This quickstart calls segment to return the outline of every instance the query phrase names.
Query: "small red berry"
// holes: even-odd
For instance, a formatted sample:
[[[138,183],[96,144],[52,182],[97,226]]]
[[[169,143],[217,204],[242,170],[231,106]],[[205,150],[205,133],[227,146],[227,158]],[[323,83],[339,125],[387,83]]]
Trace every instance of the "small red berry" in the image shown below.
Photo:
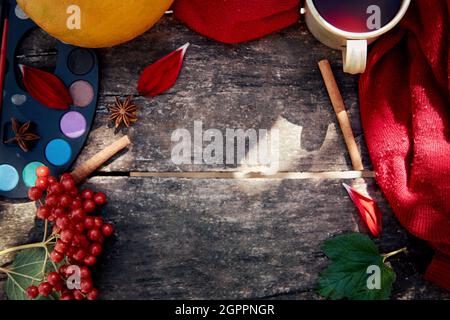
[[[43,191],[47,189],[49,185],[48,181],[49,180],[45,177],[41,178],[38,178],[35,183],[35,186],[41,190]]]
[[[49,193],[57,195],[59,195],[63,194],[65,190],[62,184],[58,182],[57,182],[50,184],[49,189]]]
[[[102,217],[96,216],[98,217],[94,217],[94,223],[95,227],[99,229],[102,228],[103,224],[103,220]]]
[[[88,248],[90,244],[89,240],[88,240],[84,234],[76,234],[72,242],[72,245],[78,248]]]
[[[100,255],[102,251],[102,245],[99,243],[95,243],[90,246],[89,251],[91,255],[96,256]]]
[[[69,195],[65,194],[64,194],[60,196],[59,203],[61,207],[67,208],[71,206],[73,202],[73,200]]]
[[[42,190],[36,187],[31,187],[28,192],[28,196],[30,200],[35,201],[40,200],[38,199],[42,198],[43,194]]]
[[[68,173],[65,173],[60,176],[60,181],[69,180],[73,180],[73,178],[72,174]]]
[[[54,250],[54,251],[51,252],[50,255],[51,260],[56,263],[60,263],[64,258],[64,255],[59,252]]]
[[[65,243],[70,243],[72,240],[74,236],[74,232],[70,229],[65,229],[67,230],[63,230],[60,235],[61,240]]]
[[[73,189],[67,192],[71,197],[76,198],[77,198],[78,194],[78,192],[76,188]]]
[[[71,208],[71,209],[75,209],[82,208],[82,203],[81,199],[75,199],[72,201]]]
[[[61,253],[61,254],[65,254],[66,253],[68,249],[68,245],[60,240],[57,240],[56,244],[55,245],[54,250],[55,250]]]
[[[68,248],[67,252],[67,256],[72,256],[75,252],[77,249],[76,247],[72,246]]]
[[[96,204],[102,206],[100,205],[105,205],[107,202],[107,198],[105,194],[101,192],[97,192],[94,196],[93,200],[94,200]]]
[[[93,283],[91,279],[82,279],[80,285],[81,292],[82,292],[86,294],[90,292],[93,288]]]
[[[47,282],[54,286],[60,282],[61,281],[61,277],[60,277],[59,273],[55,272],[50,272],[47,276]]]
[[[56,178],[52,176],[49,176],[48,179],[48,183],[51,184],[56,183],[58,182]]]
[[[77,223],[74,225],[74,229],[76,233],[82,233],[84,231],[85,227],[84,223],[82,222],[78,222],[80,223]]]
[[[30,299],[34,299],[39,295],[39,291],[38,287],[34,286],[29,286],[26,291],[27,295]]]
[[[80,249],[78,250],[74,253],[72,257],[77,261],[83,261],[86,256],[86,252],[84,250]]]
[[[65,277],[68,275],[66,274],[67,272],[68,265],[63,265],[59,267],[58,271],[61,276]]]
[[[90,278],[91,276],[91,272],[89,268],[85,266],[81,266],[80,269],[80,275],[82,279]]]
[[[95,224],[94,217],[90,216],[86,216],[84,222],[86,230],[87,229],[91,229],[95,228]]]
[[[76,301],[77,300],[84,300],[85,298],[84,294],[80,291],[78,290],[74,290],[73,295]]]
[[[52,215],[53,215],[57,218],[61,217],[66,216],[66,210],[64,208],[60,207],[57,207],[52,210]]]
[[[99,290],[95,288],[93,288],[87,295],[87,299],[90,300],[97,300],[99,296]]]
[[[72,295],[72,290],[71,290],[66,287],[65,286],[61,292],[61,295]]]
[[[93,190],[89,189],[85,189],[81,191],[81,197],[86,200],[89,200],[93,198],[94,194]]]
[[[49,296],[53,290],[52,284],[51,286],[48,282],[42,282],[39,286],[38,288],[39,294],[45,297]]]
[[[94,201],[89,199],[90,200],[85,200],[83,203],[83,208],[87,213],[91,213],[95,211],[96,207],[96,205]]]
[[[61,292],[63,290],[64,286],[64,282],[62,280],[58,282],[54,285],[54,290],[57,292]]]
[[[44,220],[48,219],[51,213],[49,209],[45,206],[40,206],[42,207],[39,207],[36,214],[37,218]]]
[[[59,197],[58,197],[55,195],[51,194],[46,197],[45,202],[47,206],[54,207],[58,206],[59,202]]]
[[[114,232],[114,226],[113,228],[112,224],[104,224],[102,228],[102,232],[104,236],[108,237],[111,236]]]
[[[48,177],[50,175],[50,171],[48,167],[44,166],[41,166],[36,169],[36,173],[37,177],[41,178],[46,177]]]
[[[84,263],[88,266],[92,266],[96,264],[97,260],[97,258],[95,256],[91,255],[87,255],[84,259]]]
[[[73,219],[77,221],[83,221],[86,215],[86,211],[84,209],[80,208],[76,208],[71,211],[71,215],[72,219]]]
[[[87,236],[89,240],[93,241],[97,241],[101,238],[102,234],[100,230],[98,229],[92,229],[88,231]]]
[[[74,300],[74,296],[70,293],[65,293],[60,296],[60,300],[64,300],[68,301],[70,300]]]
[[[68,179],[69,178],[62,180],[61,179],[61,183],[64,188],[66,191],[70,191],[74,189],[76,189],[76,185],[73,179],[72,178]]]
[[[67,228],[71,227],[71,220],[66,216],[62,216],[58,218],[57,218],[56,222],[56,226],[62,229],[62,230],[69,229]]]

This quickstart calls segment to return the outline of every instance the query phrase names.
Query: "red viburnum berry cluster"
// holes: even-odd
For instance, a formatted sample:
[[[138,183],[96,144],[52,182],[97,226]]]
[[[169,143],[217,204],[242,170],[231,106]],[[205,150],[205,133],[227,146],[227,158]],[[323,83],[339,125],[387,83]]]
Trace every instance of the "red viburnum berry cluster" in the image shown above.
[[[60,293],[60,300],[81,300],[86,299],[93,300],[97,299],[99,292],[93,285],[90,268],[96,264],[98,255],[102,252],[105,237],[111,236],[114,230],[112,225],[103,221],[102,217],[93,215],[98,208],[106,204],[107,199],[104,193],[100,192],[94,193],[90,188],[79,191],[73,178],[70,174],[63,174],[59,181],[51,176],[48,168],[43,166],[36,170],[37,178],[35,186],[29,189],[28,195],[30,199],[41,203],[36,214],[38,219],[46,220],[53,225],[53,232],[56,242],[50,255],[50,259],[55,263],[62,264],[57,272],[51,272],[46,275],[46,279],[37,286],[33,285],[27,288],[27,295],[33,300],[40,295],[48,296],[54,291]],[[79,268],[80,281],[78,289],[68,289],[67,280],[75,271],[68,266],[75,266]]]

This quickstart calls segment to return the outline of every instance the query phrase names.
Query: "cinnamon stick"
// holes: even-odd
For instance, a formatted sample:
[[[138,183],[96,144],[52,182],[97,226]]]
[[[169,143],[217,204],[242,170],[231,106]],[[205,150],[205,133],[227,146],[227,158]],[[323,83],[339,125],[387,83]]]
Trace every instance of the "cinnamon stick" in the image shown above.
[[[360,171],[364,170],[361,158],[354,136],[346,109],[344,101],[340,92],[328,60],[321,60],[318,64],[320,70],[331,101],[346,143],[350,156],[352,164],[354,170]]]
[[[85,179],[96,170],[112,157],[119,152],[131,144],[131,141],[128,136],[124,136],[96,154],[91,158],[83,163],[72,171],[72,176],[77,184]]]

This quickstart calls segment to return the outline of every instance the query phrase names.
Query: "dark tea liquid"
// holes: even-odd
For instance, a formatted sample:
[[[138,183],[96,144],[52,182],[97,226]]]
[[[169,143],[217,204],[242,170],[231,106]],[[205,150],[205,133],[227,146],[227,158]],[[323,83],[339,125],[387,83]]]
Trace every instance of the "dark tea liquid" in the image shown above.
[[[314,5],[322,17],[329,23],[339,29],[350,32],[371,32],[383,27],[391,21],[397,14],[400,9],[403,0],[313,0]]]

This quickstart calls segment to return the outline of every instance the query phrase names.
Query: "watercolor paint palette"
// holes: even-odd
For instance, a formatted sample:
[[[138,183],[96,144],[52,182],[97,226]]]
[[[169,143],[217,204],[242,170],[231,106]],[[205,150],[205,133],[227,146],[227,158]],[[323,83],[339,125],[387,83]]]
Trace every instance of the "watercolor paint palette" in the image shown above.
[[[3,105],[1,109],[0,152],[0,197],[11,198],[25,198],[29,187],[34,186],[36,178],[35,171],[38,166],[44,165],[49,167],[52,175],[59,175],[68,171],[82,149],[90,131],[94,118],[97,104],[99,80],[99,69],[97,57],[93,50],[71,46],[58,41],[57,49],[58,53],[55,75],[59,77],[69,89],[73,102],[69,109],[65,110],[50,109],[32,98],[19,84],[21,80],[18,76],[16,58],[16,49],[27,34],[37,27],[33,21],[26,16],[14,0],[6,1],[8,10],[6,14],[9,19],[5,75],[3,93]],[[21,149],[17,143],[4,143],[14,137],[12,118],[23,124],[31,120],[33,132],[39,136],[39,140],[33,142],[28,152]]]

